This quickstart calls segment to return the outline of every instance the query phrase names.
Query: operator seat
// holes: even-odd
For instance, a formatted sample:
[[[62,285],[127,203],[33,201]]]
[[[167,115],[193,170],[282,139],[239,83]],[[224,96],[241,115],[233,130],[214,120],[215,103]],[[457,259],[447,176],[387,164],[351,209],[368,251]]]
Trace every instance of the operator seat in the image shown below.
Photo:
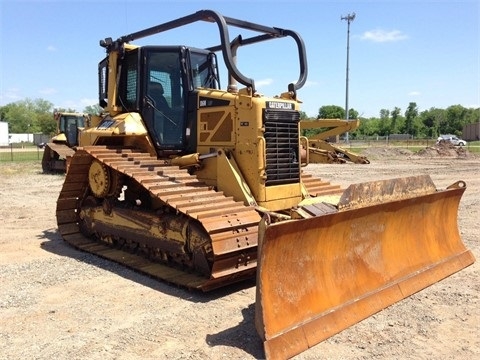
[[[156,109],[162,112],[164,112],[170,110],[170,107],[168,103],[163,94],[164,94],[164,90],[162,84],[158,82],[151,82],[149,85],[149,93],[150,97],[154,100],[155,106]]]

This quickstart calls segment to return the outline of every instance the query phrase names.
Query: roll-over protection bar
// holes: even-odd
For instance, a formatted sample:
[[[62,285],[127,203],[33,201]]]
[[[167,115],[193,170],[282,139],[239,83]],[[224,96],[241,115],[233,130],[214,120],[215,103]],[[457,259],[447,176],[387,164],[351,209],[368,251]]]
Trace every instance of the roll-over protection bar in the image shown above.
[[[121,49],[124,43],[163,32],[189,24],[198,21],[214,22],[218,25],[220,36],[220,44],[206,49],[214,52],[221,51],[227,68],[231,76],[239,82],[247,87],[251,87],[253,92],[255,92],[254,80],[243,75],[237,68],[234,57],[232,54],[232,47],[228,31],[228,25],[262,33],[260,35],[254,36],[244,39],[240,36],[234,40],[237,47],[256,43],[263,41],[289,36],[293,38],[297,44],[300,69],[299,77],[297,82],[288,85],[288,90],[295,92],[302,87],[305,83],[307,75],[307,66],[305,46],[302,39],[299,34],[294,31],[275,27],[270,27],[228,17],[223,16],[216,11],[208,10],[201,10],[193,14],[149,28],[120,37],[114,42],[110,37],[100,41],[100,45],[106,48],[108,52]]]

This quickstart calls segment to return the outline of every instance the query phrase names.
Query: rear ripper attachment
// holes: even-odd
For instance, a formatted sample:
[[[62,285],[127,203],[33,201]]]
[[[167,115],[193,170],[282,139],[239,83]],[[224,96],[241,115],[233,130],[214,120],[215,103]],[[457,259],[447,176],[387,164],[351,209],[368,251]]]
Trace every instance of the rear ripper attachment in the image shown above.
[[[460,181],[441,191],[437,191],[427,175],[402,179],[398,179],[353,185],[346,190],[339,201],[337,212],[302,220],[268,224],[266,217],[262,222],[257,277],[256,328],[264,341],[266,357],[274,359],[290,358],[348,327],[446,277],[472,264],[475,260],[472,253],[462,243],[457,226],[457,212],[460,199],[465,189],[465,183]]]

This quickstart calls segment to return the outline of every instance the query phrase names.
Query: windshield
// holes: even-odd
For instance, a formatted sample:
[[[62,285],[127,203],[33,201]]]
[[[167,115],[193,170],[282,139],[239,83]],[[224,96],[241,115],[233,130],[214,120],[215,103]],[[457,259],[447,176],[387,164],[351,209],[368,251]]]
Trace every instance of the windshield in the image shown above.
[[[185,132],[185,127],[183,78],[180,65],[181,63],[180,58],[181,54],[178,49],[161,49],[152,49],[147,53],[145,94],[148,102],[153,110],[153,118],[150,122],[152,125],[151,131],[158,147],[166,149],[177,149],[182,148]]]
[[[65,115],[63,115],[60,120],[59,128],[60,132],[67,132],[68,129],[80,127],[84,127],[85,125],[85,120],[83,116]]]
[[[192,51],[190,55],[191,69],[191,75],[193,88],[199,88],[201,87],[206,88],[219,89],[220,86],[217,67],[216,56],[214,53],[199,53]]]

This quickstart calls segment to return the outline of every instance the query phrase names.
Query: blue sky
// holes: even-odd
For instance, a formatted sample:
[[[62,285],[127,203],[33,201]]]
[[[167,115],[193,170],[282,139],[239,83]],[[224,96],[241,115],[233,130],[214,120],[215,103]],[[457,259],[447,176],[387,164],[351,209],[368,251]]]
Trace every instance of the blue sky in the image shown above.
[[[480,2],[476,0],[438,1],[421,0],[387,1],[331,1],[311,0],[285,1],[281,0],[207,1],[190,0],[176,1],[94,1],[0,0],[0,106],[28,98],[49,100],[54,106],[79,110],[97,102],[97,64],[106,54],[98,44],[100,39],[108,37],[116,38],[205,9],[215,10],[226,16],[296,31],[301,35],[306,45],[308,62],[308,77],[306,85],[298,92],[303,103],[302,108],[309,116],[316,116],[322,105],[345,106],[347,22],[340,17],[355,12],[356,16],[350,28],[349,106],[365,117],[378,116],[381,109],[401,108],[403,113],[410,102],[416,102],[420,111],[458,104],[468,107],[480,107]],[[270,97],[286,91],[288,83],[298,79],[298,64],[296,48],[292,39],[280,39],[239,50],[239,70],[247,76],[254,78],[259,92]],[[217,45],[218,39],[216,27],[204,22],[140,40],[137,44],[182,44],[198,47]],[[240,33],[242,29],[230,28],[231,39]],[[227,84],[225,71],[222,75],[222,87]]]

